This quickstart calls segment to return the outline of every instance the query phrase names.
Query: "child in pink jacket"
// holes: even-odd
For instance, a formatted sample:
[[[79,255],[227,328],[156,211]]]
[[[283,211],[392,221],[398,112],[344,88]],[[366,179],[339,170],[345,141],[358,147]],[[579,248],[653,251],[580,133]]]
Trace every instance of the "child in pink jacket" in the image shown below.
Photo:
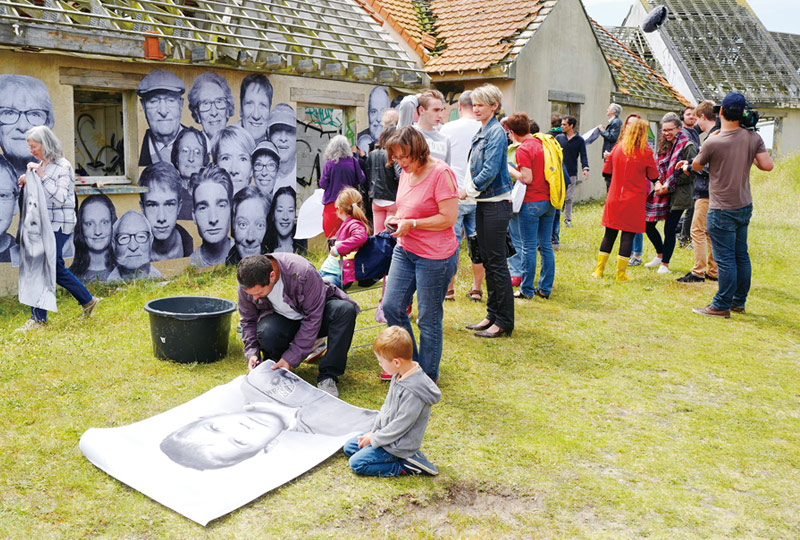
[[[321,266],[318,272],[324,280],[344,289],[348,287],[355,279],[355,271],[354,258],[357,251],[368,239],[370,232],[369,223],[362,206],[363,202],[361,194],[355,188],[345,188],[339,194],[335,202],[336,214],[343,222],[337,233],[335,242],[331,248],[328,256]],[[342,262],[338,262],[341,256]]]

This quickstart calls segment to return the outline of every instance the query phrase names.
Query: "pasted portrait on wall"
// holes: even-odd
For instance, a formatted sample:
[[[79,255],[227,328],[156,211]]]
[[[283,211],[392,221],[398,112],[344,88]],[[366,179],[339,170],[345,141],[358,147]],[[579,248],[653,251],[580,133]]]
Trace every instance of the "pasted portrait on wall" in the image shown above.
[[[384,111],[390,107],[390,100],[388,90],[384,87],[374,87],[369,94],[368,107],[368,127],[357,134],[357,145],[360,150],[366,154],[372,149],[377,142],[383,129],[382,118]]]

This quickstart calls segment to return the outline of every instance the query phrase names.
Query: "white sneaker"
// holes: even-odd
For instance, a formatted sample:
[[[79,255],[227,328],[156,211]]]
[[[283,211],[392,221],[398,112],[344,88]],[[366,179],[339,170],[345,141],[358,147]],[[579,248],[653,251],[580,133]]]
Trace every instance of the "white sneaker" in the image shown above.
[[[38,321],[30,317],[21,327],[17,328],[14,332],[21,333],[26,333],[32,330],[37,330],[45,327],[46,323]]]
[[[338,397],[339,395],[336,383],[332,378],[327,378],[320,381],[317,385],[318,389],[322,390],[327,393],[334,397]]]
[[[668,267],[662,264],[658,267],[657,274],[670,274],[671,272]]]
[[[654,268],[660,266],[661,264],[662,259],[659,257],[655,257],[649,262],[644,264],[643,266],[647,268]]]
[[[307,356],[304,361],[308,363],[311,363],[318,360],[322,355],[326,353],[327,347],[326,338],[320,338],[315,341],[312,350]]]

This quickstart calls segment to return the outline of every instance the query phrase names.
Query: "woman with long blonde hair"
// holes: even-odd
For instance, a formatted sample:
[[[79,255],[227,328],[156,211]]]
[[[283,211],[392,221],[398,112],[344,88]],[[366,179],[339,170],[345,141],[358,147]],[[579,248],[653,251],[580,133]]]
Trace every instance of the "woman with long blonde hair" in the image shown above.
[[[596,278],[601,278],[618,233],[622,231],[616,269],[616,281],[631,281],[626,272],[631,253],[634,234],[645,231],[645,208],[650,182],[656,181],[659,177],[653,154],[647,142],[648,126],[647,122],[639,117],[626,124],[624,132],[604,164],[603,174],[611,174],[611,182],[603,213],[602,224],[606,229],[599,251],[597,265],[593,274]]]

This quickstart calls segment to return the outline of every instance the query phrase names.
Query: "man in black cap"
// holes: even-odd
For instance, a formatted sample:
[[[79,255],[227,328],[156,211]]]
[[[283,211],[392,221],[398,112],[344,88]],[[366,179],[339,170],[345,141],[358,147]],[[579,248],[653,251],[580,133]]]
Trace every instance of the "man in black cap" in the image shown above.
[[[706,140],[697,156],[690,163],[684,162],[677,164],[685,170],[690,166],[696,171],[701,171],[707,163],[709,176],[709,210],[707,216],[707,229],[712,245],[713,253],[718,265],[718,290],[710,304],[702,308],[694,308],[693,312],[703,315],[730,318],[730,312],[744,313],[746,300],[750,287],[751,267],[747,243],[748,226],[752,213],[752,200],[749,177],[752,164],[765,171],[771,171],[774,165],[761,137],[754,131],[743,129],[739,124],[748,105],[743,95],[732,91],[723,99],[721,107],[721,129],[717,135]]]
[[[150,72],[138,85],[137,90],[149,127],[143,139],[139,160],[139,166],[146,166],[159,162],[171,162],[172,147],[178,135],[184,127],[180,123],[185,85],[183,81],[174,74],[165,70],[157,69]]]

